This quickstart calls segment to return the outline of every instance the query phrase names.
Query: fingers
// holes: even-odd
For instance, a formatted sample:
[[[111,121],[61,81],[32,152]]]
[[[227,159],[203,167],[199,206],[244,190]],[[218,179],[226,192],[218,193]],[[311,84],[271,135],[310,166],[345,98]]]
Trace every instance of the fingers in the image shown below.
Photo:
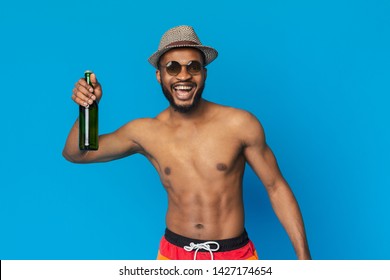
[[[92,87],[86,83],[85,79],[81,78],[74,86],[73,91],[72,100],[78,104],[86,107],[90,105],[96,100],[96,96],[93,94],[93,90],[94,91]],[[96,78],[95,76],[95,80],[96,82]]]
[[[84,78],[79,79],[75,84],[73,90],[72,100],[79,105],[87,107],[93,103],[94,101],[99,102],[102,97],[102,89],[100,84],[97,79],[95,74],[93,72],[90,77],[90,81],[92,84],[92,86],[88,84]]]
[[[88,92],[92,93],[94,92],[94,88],[88,84],[84,78],[81,78],[77,83],[76,81],[75,88],[85,88]]]
[[[98,82],[95,74],[93,72],[90,77],[91,77],[91,81],[94,86],[98,84]]]
[[[96,96],[97,100],[101,100],[100,99],[102,95],[102,89],[100,84],[97,79],[95,74],[93,72],[91,75],[91,81],[94,89],[93,90],[93,94]]]

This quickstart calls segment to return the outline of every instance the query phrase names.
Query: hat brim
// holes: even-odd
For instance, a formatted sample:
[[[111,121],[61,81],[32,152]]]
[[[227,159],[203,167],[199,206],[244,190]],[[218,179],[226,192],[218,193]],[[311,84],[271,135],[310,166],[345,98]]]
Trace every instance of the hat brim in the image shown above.
[[[177,45],[166,47],[156,52],[148,58],[149,63],[153,65],[157,70],[158,68],[158,63],[161,56],[167,52],[173,49],[178,48],[195,48],[203,52],[203,53],[205,57],[205,66],[209,64],[214,60],[215,60],[218,55],[218,53],[214,48],[206,46],[205,46],[185,44],[183,45]]]

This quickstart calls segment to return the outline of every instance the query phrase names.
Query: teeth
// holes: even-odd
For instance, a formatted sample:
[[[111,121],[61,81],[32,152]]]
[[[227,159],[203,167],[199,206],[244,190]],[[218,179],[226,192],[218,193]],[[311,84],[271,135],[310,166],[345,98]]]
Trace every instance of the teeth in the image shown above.
[[[190,90],[193,88],[190,86],[175,86],[174,88],[177,90]]]

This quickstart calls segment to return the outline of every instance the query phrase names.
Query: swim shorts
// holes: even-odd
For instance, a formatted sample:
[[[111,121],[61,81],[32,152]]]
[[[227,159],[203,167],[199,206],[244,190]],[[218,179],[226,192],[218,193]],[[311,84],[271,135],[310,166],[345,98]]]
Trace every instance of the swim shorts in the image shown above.
[[[168,229],[166,229],[165,234],[161,239],[160,246],[158,253],[157,260],[257,260],[258,256],[253,244],[250,240],[246,231],[236,238],[220,240],[201,240],[188,238],[174,233]]]

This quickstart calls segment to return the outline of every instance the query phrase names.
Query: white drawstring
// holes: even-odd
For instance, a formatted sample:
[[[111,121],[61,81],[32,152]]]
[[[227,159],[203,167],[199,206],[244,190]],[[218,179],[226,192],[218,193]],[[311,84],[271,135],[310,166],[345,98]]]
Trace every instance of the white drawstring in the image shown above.
[[[196,260],[197,253],[200,249],[204,249],[209,251],[211,255],[211,260],[214,260],[213,255],[213,251],[218,251],[220,246],[219,245],[217,242],[213,241],[206,241],[208,242],[200,243],[196,244],[192,242],[191,241],[190,246],[184,246],[184,249],[189,252],[195,250],[194,260]],[[213,248],[215,249],[210,248],[210,244],[213,244],[217,246],[217,248]]]

